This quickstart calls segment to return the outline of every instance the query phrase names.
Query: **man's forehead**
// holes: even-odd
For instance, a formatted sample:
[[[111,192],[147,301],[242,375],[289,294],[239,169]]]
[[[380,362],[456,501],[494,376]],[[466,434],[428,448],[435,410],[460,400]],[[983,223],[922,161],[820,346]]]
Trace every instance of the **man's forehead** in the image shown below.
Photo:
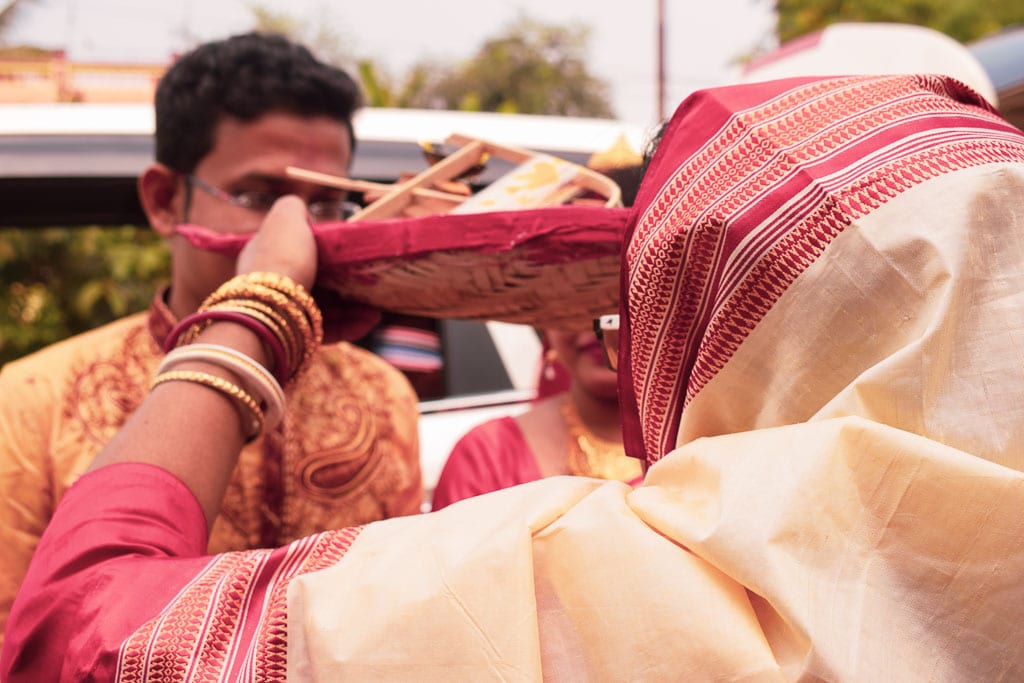
[[[285,111],[271,111],[250,119],[244,119],[229,115],[221,115],[213,129],[214,147],[220,139],[239,137],[256,137],[272,141],[283,141],[287,143],[303,142],[310,145],[338,147],[351,154],[350,127],[346,121],[323,115],[306,116]]]
[[[286,166],[300,166],[336,175],[344,175],[350,166],[352,151],[347,124],[343,121],[324,116],[307,117],[285,112],[272,112],[248,121],[229,116],[222,117],[214,127],[211,148],[199,165],[230,166],[233,175],[263,174],[284,179]]]

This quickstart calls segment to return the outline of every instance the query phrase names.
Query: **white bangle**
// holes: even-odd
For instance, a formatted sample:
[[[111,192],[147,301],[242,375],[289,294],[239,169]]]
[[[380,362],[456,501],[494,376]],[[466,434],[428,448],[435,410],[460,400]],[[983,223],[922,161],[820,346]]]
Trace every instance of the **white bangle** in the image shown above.
[[[279,383],[269,371],[254,359],[235,349],[223,345],[206,343],[193,343],[175,348],[164,356],[157,370],[158,375],[175,366],[188,361],[206,362],[236,373],[250,391],[261,398],[265,407],[265,429],[272,429],[280,423],[283,418],[285,407],[285,394]]]

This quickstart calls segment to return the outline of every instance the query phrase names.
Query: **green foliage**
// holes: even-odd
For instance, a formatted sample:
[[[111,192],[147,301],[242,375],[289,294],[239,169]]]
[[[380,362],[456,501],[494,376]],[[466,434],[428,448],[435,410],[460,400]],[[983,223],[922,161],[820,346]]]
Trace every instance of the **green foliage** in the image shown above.
[[[169,254],[157,235],[147,228],[111,227],[25,229],[7,229],[0,231],[0,365],[67,337],[146,308],[157,288],[169,279]]]
[[[269,7],[257,3],[253,3],[248,7],[252,13],[256,31],[279,33],[290,36],[297,37],[303,28],[302,23],[295,17],[287,13],[278,12]]]
[[[397,94],[387,75],[383,73],[375,62],[369,59],[362,59],[357,64],[358,77],[363,89],[366,104],[371,107],[395,107]]]
[[[516,21],[503,34],[487,39],[473,58],[455,66],[428,62],[416,63],[402,78],[394,78],[380,68],[375,60],[368,58],[353,60],[332,28],[339,22],[324,16],[315,21],[297,19],[287,13],[277,12],[258,2],[249,3],[255,29],[279,32],[308,45],[323,59],[354,71],[359,77],[367,104],[373,107],[419,108],[578,116],[613,117],[608,84],[588,73],[585,54],[589,31],[586,27],[548,25],[523,17]]]
[[[793,38],[820,30],[830,24],[843,21],[908,23],[930,27],[966,43],[1011,25],[1024,23],[1024,4],[1018,0],[987,0],[983,3],[976,0],[775,0],[778,19],[777,32],[780,41],[784,42]]]
[[[439,76],[431,82],[421,75],[431,70],[430,65],[419,65],[421,84],[417,92],[409,93],[410,106],[432,108],[571,116],[613,117],[607,83],[590,75],[585,54],[589,31],[587,27],[547,25],[524,17],[515,21],[504,34],[486,40],[475,56],[462,64],[446,70],[432,69]]]

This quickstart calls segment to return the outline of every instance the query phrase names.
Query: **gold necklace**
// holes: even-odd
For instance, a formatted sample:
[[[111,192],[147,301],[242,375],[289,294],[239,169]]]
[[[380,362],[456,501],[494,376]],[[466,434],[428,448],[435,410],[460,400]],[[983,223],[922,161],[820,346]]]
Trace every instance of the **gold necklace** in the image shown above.
[[[642,468],[639,460],[626,456],[621,442],[607,441],[596,436],[584,425],[571,398],[567,396],[561,407],[561,414],[566,425],[569,436],[568,443],[568,467],[570,474],[625,481],[629,481],[642,475]]]

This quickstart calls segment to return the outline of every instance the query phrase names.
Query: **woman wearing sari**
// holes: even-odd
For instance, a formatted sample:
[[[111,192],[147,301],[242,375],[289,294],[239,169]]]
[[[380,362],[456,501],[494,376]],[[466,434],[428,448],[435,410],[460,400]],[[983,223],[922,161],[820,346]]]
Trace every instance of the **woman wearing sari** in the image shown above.
[[[436,513],[321,534],[275,550],[202,556],[206,529],[243,436],[233,403],[188,382],[162,383],[88,473],[67,493],[36,555],[11,617],[2,657],[4,680],[104,679],[389,680],[1018,680],[1024,676],[1024,472],[1024,137],[958,81],[931,75],[784,80],[704,91],[684,101],[667,128],[630,215],[622,272],[619,373],[626,450],[648,464],[642,486],[559,476],[465,500]],[[239,274],[270,269],[308,287],[314,280],[315,246],[301,229],[301,205],[286,199],[278,205],[239,259]],[[268,362],[255,336],[222,322],[198,335]]]
[[[474,427],[459,439],[445,462],[432,496],[432,510],[439,510],[459,500],[552,476],[567,475],[594,477],[636,483],[643,479],[641,461],[626,456],[622,446],[620,416],[617,398],[617,376],[607,365],[601,345],[592,329],[578,330],[551,328],[542,332],[545,348],[545,369],[559,366],[569,377],[568,387],[550,396],[539,396],[529,409],[519,415],[494,418]]]

